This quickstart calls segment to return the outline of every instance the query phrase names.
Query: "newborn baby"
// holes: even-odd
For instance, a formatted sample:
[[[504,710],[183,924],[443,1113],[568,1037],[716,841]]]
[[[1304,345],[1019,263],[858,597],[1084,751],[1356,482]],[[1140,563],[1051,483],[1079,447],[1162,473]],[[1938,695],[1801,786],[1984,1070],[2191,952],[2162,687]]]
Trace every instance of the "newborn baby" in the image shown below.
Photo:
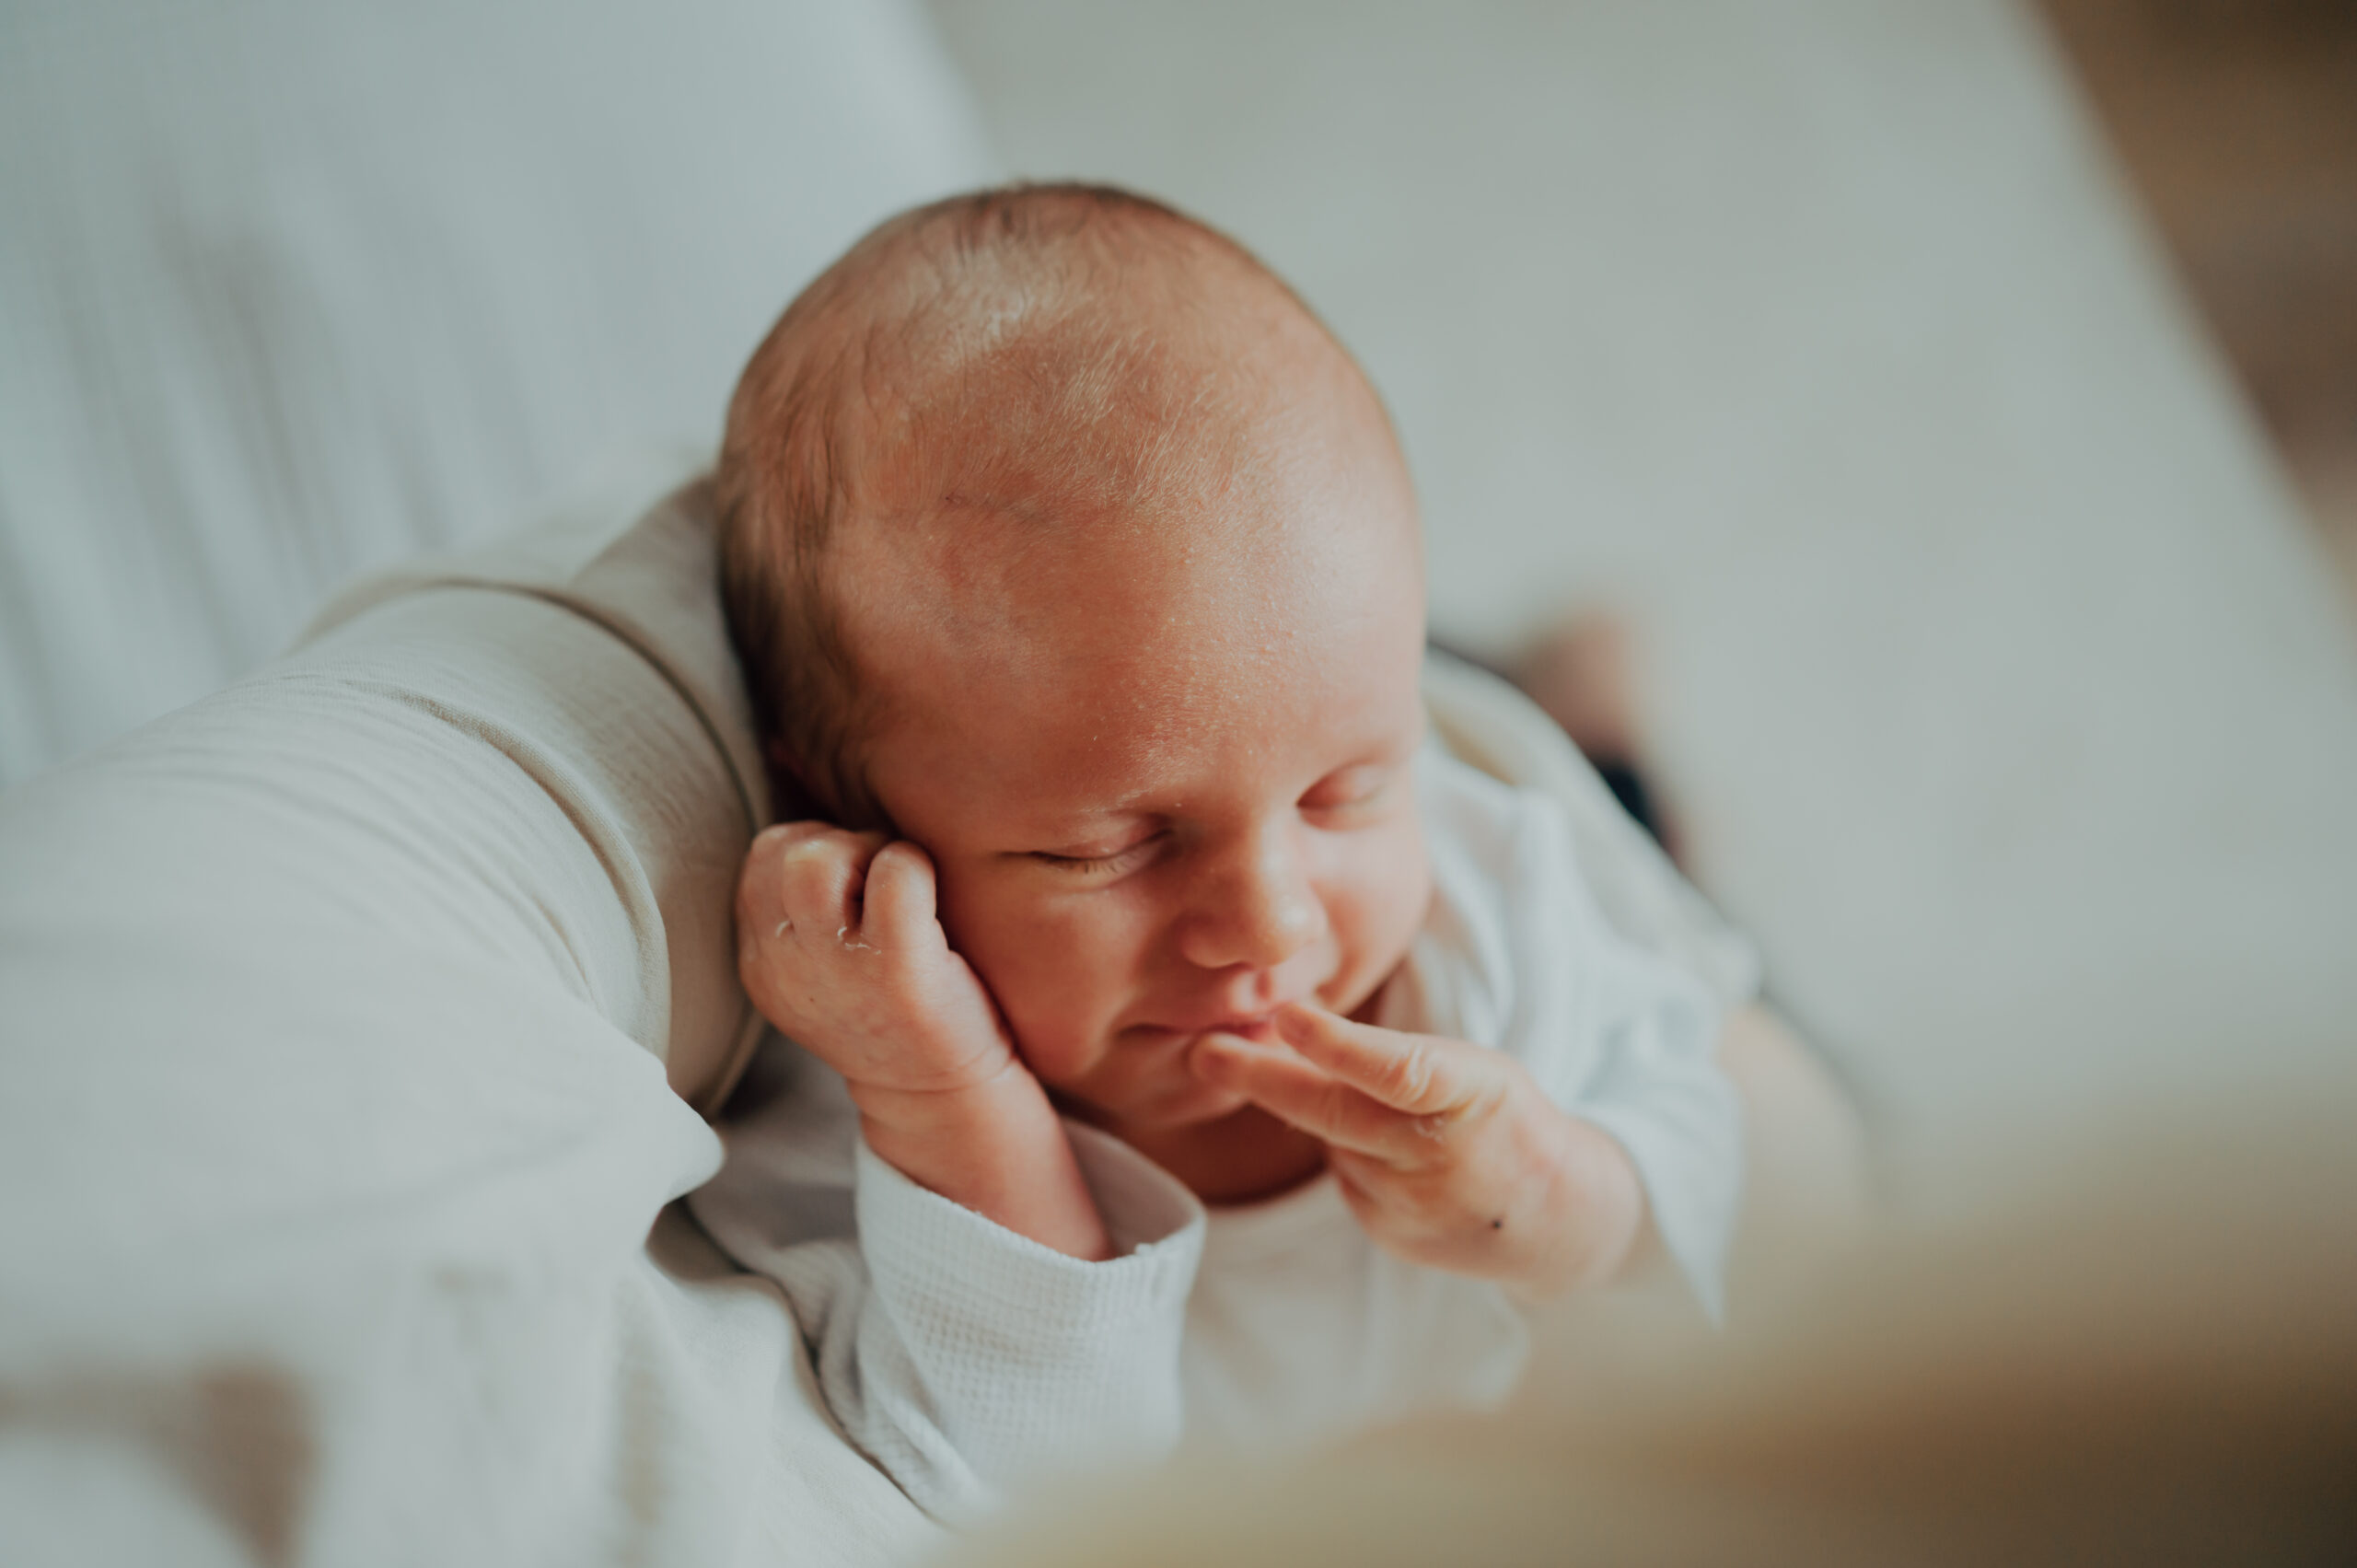
[[[1615,937],[1581,886],[1560,811],[1428,749],[1419,684],[1425,633],[1417,510],[1387,415],[1352,359],[1286,287],[1233,242],[1153,203],[1106,189],[1039,186],[956,198],[888,221],[796,298],[755,355],[732,402],[717,483],[729,620],[790,821],[760,835],[743,870],[737,913],[743,981],[776,1031],[726,1118],[726,1167],[692,1202],[721,1245],[786,1290],[842,1429],[925,1508],[961,1518],[1014,1481],[1076,1464],[1150,1458],[1186,1435],[1265,1445],[1301,1442],[1421,1408],[1501,1399],[1527,1354],[1520,1306],[1608,1280],[1655,1236],[1713,1310],[1740,1174],[1735,1097],[1713,1063],[1719,1020],[1698,981]]]

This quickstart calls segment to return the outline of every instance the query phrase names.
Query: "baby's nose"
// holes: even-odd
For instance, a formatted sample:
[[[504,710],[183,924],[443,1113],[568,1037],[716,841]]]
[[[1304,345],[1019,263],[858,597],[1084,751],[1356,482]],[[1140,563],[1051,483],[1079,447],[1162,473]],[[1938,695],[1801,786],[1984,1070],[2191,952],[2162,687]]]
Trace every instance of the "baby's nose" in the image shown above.
[[[1182,954],[1192,963],[1205,969],[1273,968],[1318,940],[1326,931],[1326,915],[1298,846],[1288,832],[1276,829],[1255,834],[1225,857],[1205,882],[1179,938]]]

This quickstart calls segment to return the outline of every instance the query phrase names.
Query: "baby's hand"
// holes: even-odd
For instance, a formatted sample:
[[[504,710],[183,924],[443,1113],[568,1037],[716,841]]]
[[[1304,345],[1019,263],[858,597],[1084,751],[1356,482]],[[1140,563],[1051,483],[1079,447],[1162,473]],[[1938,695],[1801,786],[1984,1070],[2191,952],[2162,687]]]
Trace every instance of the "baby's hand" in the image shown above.
[[[810,821],[770,829],[754,841],[739,882],[737,908],[740,975],[756,1005],[772,1024],[843,1074],[872,1152],[917,1183],[1040,1244],[1087,1260],[1110,1257],[1110,1241],[1059,1120],[1036,1077],[1020,1063],[1008,1030],[978,975],[949,946],[935,913],[935,867],[915,844]]]
[[[772,828],[755,839],[740,878],[737,904],[740,976],[757,1007],[775,1027],[839,1071],[853,1086],[923,1095],[975,1087],[1021,1067],[991,997],[964,958],[951,949],[935,914],[934,867],[925,852],[914,844],[806,820]]]
[[[1392,1031],[1295,1004],[1277,1015],[1278,1031],[1291,1050],[1226,1034],[1207,1035],[1193,1051],[1192,1066],[1204,1078],[1245,1094],[1262,1108],[1328,1144],[1329,1165],[1360,1223],[1377,1242],[1410,1261],[1499,1281],[1527,1298],[1545,1298],[1612,1275],[1627,1257],[1644,1217],[1642,1191],[1626,1154],[1608,1133],[1557,1109],[1513,1058],[1458,1040]]]

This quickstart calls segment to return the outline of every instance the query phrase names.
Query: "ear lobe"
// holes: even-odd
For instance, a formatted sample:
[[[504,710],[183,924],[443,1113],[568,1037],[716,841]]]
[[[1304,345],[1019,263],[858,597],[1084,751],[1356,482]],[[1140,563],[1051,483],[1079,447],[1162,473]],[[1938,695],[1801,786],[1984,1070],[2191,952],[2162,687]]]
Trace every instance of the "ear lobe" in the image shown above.
[[[769,769],[777,821],[788,821],[828,818],[829,814],[820,809],[802,766],[781,738],[772,737],[764,743],[761,753]]]

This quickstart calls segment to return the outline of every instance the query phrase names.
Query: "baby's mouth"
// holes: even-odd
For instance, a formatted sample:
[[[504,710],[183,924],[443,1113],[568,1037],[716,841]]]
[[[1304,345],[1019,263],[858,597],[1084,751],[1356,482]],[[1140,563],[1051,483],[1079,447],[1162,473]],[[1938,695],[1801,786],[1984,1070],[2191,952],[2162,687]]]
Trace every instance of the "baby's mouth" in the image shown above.
[[[1274,1043],[1278,1038],[1274,1025],[1275,1008],[1256,1014],[1222,1016],[1203,1021],[1140,1025],[1122,1031],[1139,1043],[1146,1046],[1188,1043],[1212,1032],[1238,1035],[1260,1043]]]
[[[1119,1031],[1118,1047],[1130,1063],[1131,1070],[1156,1075],[1174,1074],[1178,1081],[1190,1081],[1193,1077],[1190,1062],[1197,1043],[1213,1032],[1236,1034],[1267,1046],[1277,1041],[1271,1016],[1218,1017],[1203,1023],[1189,1019],[1168,1024],[1142,1024]]]

